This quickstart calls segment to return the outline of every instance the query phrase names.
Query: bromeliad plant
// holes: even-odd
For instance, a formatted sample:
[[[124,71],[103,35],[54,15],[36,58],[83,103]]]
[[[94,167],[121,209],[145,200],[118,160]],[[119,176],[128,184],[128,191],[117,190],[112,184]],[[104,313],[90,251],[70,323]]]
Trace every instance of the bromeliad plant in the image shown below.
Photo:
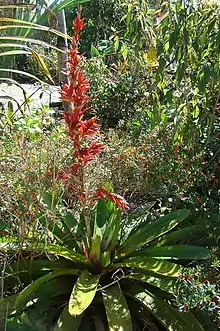
[[[174,228],[188,216],[188,210],[175,211],[152,222],[145,220],[146,209],[139,214],[131,212],[122,226],[122,212],[127,206],[123,198],[102,188],[86,192],[84,169],[104,147],[94,141],[89,141],[99,128],[95,118],[85,119],[84,114],[89,111],[88,83],[80,67],[80,57],[78,49],[80,32],[83,27],[83,21],[78,14],[74,22],[74,36],[72,40],[72,46],[68,52],[69,60],[69,85],[62,84],[61,100],[69,103],[69,110],[63,114],[74,146],[73,164],[69,169],[58,171],[57,178],[62,180],[80,201],[82,210],[78,221],[71,212],[60,216],[59,222],[55,223],[51,220],[47,225],[51,233],[51,241],[47,243],[43,242],[34,242],[34,238],[27,238],[22,245],[2,240],[0,247],[5,256],[16,253],[24,258],[4,265],[2,284],[4,284],[4,292],[13,294],[0,300],[0,317],[2,330],[32,330],[75,331],[96,330],[127,331],[148,329],[161,330],[199,331],[204,329],[190,311],[184,314],[173,306],[175,281],[182,269],[180,262],[208,258],[211,250],[202,247],[186,246],[178,243],[193,232],[194,226],[171,232]],[[25,288],[19,293],[19,287]]]

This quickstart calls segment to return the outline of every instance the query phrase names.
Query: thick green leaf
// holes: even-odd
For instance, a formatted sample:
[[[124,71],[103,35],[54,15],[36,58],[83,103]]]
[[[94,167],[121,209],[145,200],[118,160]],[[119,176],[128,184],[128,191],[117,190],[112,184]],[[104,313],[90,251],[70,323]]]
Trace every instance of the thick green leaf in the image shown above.
[[[155,221],[151,224],[147,226],[138,228],[137,230],[129,235],[127,239],[118,251],[116,255],[116,259],[120,258],[129,254],[134,251],[139,249],[152,241],[157,238],[170,231],[171,230],[186,218],[188,217],[189,211],[185,209],[175,211],[164,216]]]
[[[136,271],[131,273],[125,276],[128,278],[129,278],[142,282],[147,283],[156,287],[157,287],[162,290],[168,292],[172,294],[174,293],[174,287],[176,283],[176,279],[173,277],[163,276],[150,271],[144,271],[143,273],[143,269],[141,272]]]
[[[102,239],[106,226],[107,217],[108,211],[106,206],[106,202],[103,200],[99,200],[96,206],[95,212],[96,210],[95,216],[93,234],[93,238],[92,238],[90,254],[89,256],[92,261],[99,261],[100,257],[100,252]]]
[[[45,285],[50,286],[50,281],[59,277],[69,275],[77,276],[79,273],[79,271],[75,269],[63,269],[58,271],[52,272],[48,274],[41,277],[30,284],[17,296],[15,304],[15,308],[19,308],[20,309],[25,307],[28,302],[32,299],[34,294],[39,288],[42,284],[47,284]]]
[[[50,254],[59,256],[64,258],[73,262],[85,264],[90,264],[90,261],[84,257],[84,256],[69,249],[63,246],[59,245],[53,244],[38,243],[33,243],[30,245],[29,243],[21,245],[17,244],[16,245],[16,240],[14,244],[14,242],[1,242],[0,245],[0,249],[3,251],[18,251],[19,249],[25,251],[30,251],[34,250],[36,252],[42,253],[46,252]]]
[[[71,296],[69,302],[69,314],[73,316],[82,314],[85,309],[90,305],[93,300],[97,290],[97,288],[99,281],[100,275],[92,275],[86,270],[84,270],[80,275],[72,291]]]
[[[107,317],[108,321],[109,331],[131,331],[133,330],[130,313],[126,300],[123,293],[120,288],[119,285],[115,284],[115,285],[109,287],[102,291],[102,294],[104,302]]]
[[[174,246],[169,245],[171,246],[152,247],[143,249],[138,252],[133,253],[133,256],[143,256],[160,258],[165,259],[180,259],[195,260],[206,259],[212,257],[211,250],[204,247],[194,246],[188,245],[172,245]]]
[[[72,264],[68,261],[63,259],[64,260],[51,261],[48,259],[40,259],[38,260],[20,260],[16,262],[10,264],[6,266],[5,273],[6,277],[9,276],[15,276],[19,274],[19,273],[23,273],[28,272],[29,274],[34,273],[34,272],[43,270],[48,271],[53,271],[62,269],[66,269]]]
[[[193,226],[185,227],[181,229],[174,231],[164,235],[162,239],[158,244],[158,246],[170,244],[174,244],[177,242],[178,242],[189,239],[193,236],[201,231],[201,230],[198,229],[198,226],[194,225]]]
[[[150,311],[160,322],[167,330],[172,331],[204,331],[202,327],[199,322],[192,313],[182,313],[164,301],[154,295],[148,291],[143,289],[139,286],[133,285],[127,292],[128,295],[132,297],[138,301]]]
[[[148,271],[152,271],[159,274],[167,276],[176,277],[177,277],[182,268],[181,266],[168,261],[164,261],[159,259],[143,256],[139,256],[135,257],[131,257],[126,259],[121,262],[114,264],[109,269],[124,268],[124,267],[142,269]]]
[[[108,250],[113,251],[117,243],[119,235],[121,220],[121,215],[122,213],[120,209],[117,209],[113,211],[106,225],[105,231],[103,237],[103,239],[101,247],[102,252],[105,252],[108,248]]]
[[[55,8],[56,11],[60,11],[61,10],[69,7],[73,7],[73,6],[75,7],[83,3],[90,1],[91,0],[63,0],[65,1],[60,1],[58,6],[56,7]]]
[[[68,311],[67,307],[65,307],[57,323],[57,324],[53,330],[54,331],[78,331],[83,315],[83,314],[79,316],[71,316]]]
[[[101,229],[102,228],[105,226],[106,222],[107,211],[106,202],[103,200],[99,200],[96,207],[96,214],[95,223],[97,227]]]

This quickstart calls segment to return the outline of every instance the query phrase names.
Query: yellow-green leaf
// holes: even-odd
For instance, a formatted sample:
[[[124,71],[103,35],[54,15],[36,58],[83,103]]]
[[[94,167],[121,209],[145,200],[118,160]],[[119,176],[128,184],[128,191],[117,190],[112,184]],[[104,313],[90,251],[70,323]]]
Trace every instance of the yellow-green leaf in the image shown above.
[[[99,281],[100,275],[94,275],[90,274],[87,270],[84,270],[80,275],[73,289],[70,297],[68,310],[69,310],[70,315],[74,316],[82,314],[85,309],[90,305],[94,298],[97,290],[97,288]]]
[[[43,59],[40,55],[40,54],[33,50],[31,50],[31,54],[32,53],[34,57],[37,61],[45,74],[50,81],[54,84],[54,82],[52,77],[46,65],[46,64]]]
[[[147,54],[147,58],[148,64],[150,67],[154,67],[155,66],[157,62],[157,58],[156,51],[155,47],[151,46],[153,47],[150,47]]]
[[[114,285],[109,287],[105,289],[102,293],[103,298],[109,327],[109,331],[131,331],[133,330],[130,313],[125,297],[119,286],[116,284]]]
[[[131,257],[124,260],[123,261],[113,265],[112,268],[116,269],[119,268],[127,267],[141,269],[149,271],[152,271],[159,274],[173,277],[177,277],[182,268],[181,266],[171,262],[145,256],[138,256],[136,257]]]

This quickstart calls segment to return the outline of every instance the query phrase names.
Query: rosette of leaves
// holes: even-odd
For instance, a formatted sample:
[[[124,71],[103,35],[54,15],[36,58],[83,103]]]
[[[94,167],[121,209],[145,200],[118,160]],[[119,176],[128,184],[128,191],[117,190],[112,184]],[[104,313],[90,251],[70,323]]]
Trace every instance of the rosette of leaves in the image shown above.
[[[182,313],[172,305],[174,297],[174,285],[179,274],[182,270],[181,263],[188,261],[210,258],[210,250],[203,247],[181,245],[180,241],[192,233],[194,227],[183,228],[179,230],[172,231],[181,222],[188,217],[188,211],[184,209],[172,212],[152,222],[146,219],[146,210],[142,209],[140,213],[136,211],[128,215],[126,221],[122,221],[121,212],[112,202],[99,200],[91,212],[91,231],[92,235],[89,240],[84,236],[85,217],[82,213],[79,223],[70,211],[61,217],[59,223],[49,222],[47,226],[51,232],[51,243],[39,242],[34,243],[34,238],[25,241],[19,247],[14,240],[8,240],[4,242],[2,237],[0,246],[3,253],[10,257],[19,250],[19,256],[24,257],[16,262],[7,263],[4,269],[2,282],[6,296],[0,300],[0,330],[51,330],[56,331],[115,330],[123,330],[127,331],[136,330],[166,330],[196,331],[204,330],[192,312]],[[43,223],[46,221],[42,215],[39,222]],[[7,296],[8,292],[13,295]]]

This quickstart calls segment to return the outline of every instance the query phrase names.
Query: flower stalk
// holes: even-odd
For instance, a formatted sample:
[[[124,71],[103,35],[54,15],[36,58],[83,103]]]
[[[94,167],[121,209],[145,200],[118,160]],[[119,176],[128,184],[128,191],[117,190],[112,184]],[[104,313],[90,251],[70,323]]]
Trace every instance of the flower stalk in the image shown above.
[[[90,191],[86,191],[84,180],[85,180],[85,169],[88,164],[95,159],[96,156],[102,152],[104,148],[103,144],[97,142],[93,139],[91,142],[91,136],[94,136],[98,131],[100,127],[96,120],[96,116],[85,120],[85,114],[90,111],[90,96],[88,95],[89,85],[89,80],[85,78],[84,74],[81,68],[80,62],[82,57],[79,52],[79,47],[80,35],[84,25],[84,19],[80,17],[80,11],[73,22],[73,26],[74,34],[72,38],[72,42],[70,48],[66,51],[68,56],[68,69],[67,73],[69,84],[62,83],[61,86],[60,97],[63,102],[69,103],[68,110],[64,112],[64,119],[67,125],[69,135],[73,143],[74,150],[73,155],[73,163],[69,170],[65,170],[58,173],[58,178],[68,182],[68,188],[72,190],[76,198],[80,201],[83,211],[85,219],[87,239],[91,238],[90,220],[87,211],[98,199],[109,199],[124,211],[126,208],[126,201],[120,196],[110,192],[103,188]]]

